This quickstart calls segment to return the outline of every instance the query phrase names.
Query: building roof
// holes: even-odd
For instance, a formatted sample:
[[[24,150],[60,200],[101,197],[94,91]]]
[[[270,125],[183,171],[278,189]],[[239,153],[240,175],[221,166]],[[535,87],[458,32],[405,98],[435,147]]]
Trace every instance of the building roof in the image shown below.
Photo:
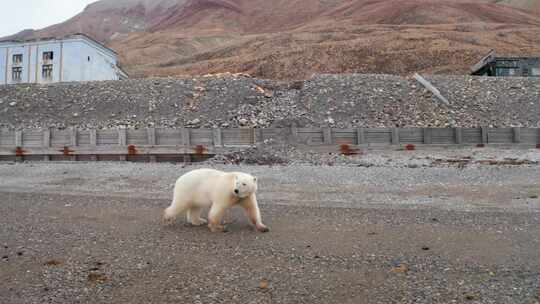
[[[70,39],[81,39],[85,40],[91,44],[113,54],[115,57],[118,54],[113,50],[105,46],[105,45],[94,39],[88,35],[81,33],[75,33],[71,34],[61,37],[47,37],[28,39],[16,39],[0,40],[0,46],[3,44],[21,43],[42,42],[54,41],[58,41]]]

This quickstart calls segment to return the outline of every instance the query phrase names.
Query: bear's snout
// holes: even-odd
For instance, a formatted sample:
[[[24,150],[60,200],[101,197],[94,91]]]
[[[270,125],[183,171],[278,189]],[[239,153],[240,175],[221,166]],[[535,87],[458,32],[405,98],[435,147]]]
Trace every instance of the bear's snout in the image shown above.
[[[234,189],[234,192],[235,194],[239,194],[239,190],[238,189]]]

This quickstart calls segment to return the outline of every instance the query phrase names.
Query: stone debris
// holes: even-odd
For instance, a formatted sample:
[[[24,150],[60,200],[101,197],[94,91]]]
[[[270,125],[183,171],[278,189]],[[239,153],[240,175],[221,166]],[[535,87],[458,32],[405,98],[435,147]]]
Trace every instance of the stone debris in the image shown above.
[[[0,128],[39,128],[44,127],[63,128],[74,126],[83,129],[94,128],[105,129],[122,127],[130,128],[156,127],[161,128],[226,128],[249,127],[259,128],[296,126],[301,127],[318,127],[327,126],[339,128],[358,127],[540,127],[540,79],[528,78],[490,78],[459,76],[425,76],[427,80],[439,89],[449,101],[449,106],[439,102],[433,94],[417,84],[413,78],[385,75],[317,75],[306,81],[285,82],[257,79],[241,74],[220,74],[194,78],[156,78],[78,83],[65,83],[46,85],[16,85],[0,86]]]

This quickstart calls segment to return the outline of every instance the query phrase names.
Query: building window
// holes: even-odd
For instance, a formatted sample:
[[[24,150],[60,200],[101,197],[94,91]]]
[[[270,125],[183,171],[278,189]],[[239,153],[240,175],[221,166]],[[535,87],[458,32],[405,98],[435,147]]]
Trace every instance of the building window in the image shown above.
[[[52,79],[53,70],[53,66],[51,65],[43,65],[42,68],[42,78],[45,79]]]
[[[22,67],[13,67],[12,70],[12,80],[15,81],[21,81],[22,79]]]
[[[13,56],[13,64],[16,65],[20,65],[22,63],[23,59],[23,55],[21,54],[16,54],[14,55]]]
[[[53,60],[53,52],[43,52],[43,61],[48,61]]]

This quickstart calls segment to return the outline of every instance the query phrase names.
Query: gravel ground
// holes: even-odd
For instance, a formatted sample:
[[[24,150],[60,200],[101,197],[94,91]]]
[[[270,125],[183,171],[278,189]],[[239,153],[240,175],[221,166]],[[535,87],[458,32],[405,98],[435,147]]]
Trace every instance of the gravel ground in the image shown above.
[[[441,103],[413,79],[399,76],[350,74],[352,75],[316,75],[308,80],[288,83],[253,78],[242,75],[227,75],[219,77],[130,79],[125,81],[110,81],[79,83],[65,83],[46,85],[20,85],[0,86],[0,127],[13,128],[31,128],[76,126],[81,129],[92,128],[139,128],[151,126],[173,128],[188,127],[192,128],[231,127],[287,127],[294,124],[300,127],[312,127],[329,126],[341,128],[354,127],[509,127],[517,126],[540,127],[540,80],[536,78],[509,78],[453,76],[426,76],[450,102],[448,106]]]
[[[272,230],[267,234],[255,233],[237,207],[228,216],[230,233],[213,235],[204,227],[189,227],[182,218],[174,226],[161,226],[160,215],[169,202],[175,178],[196,167],[168,164],[99,163],[1,163],[0,168],[0,242],[0,303],[462,303],[538,303],[540,299],[540,178],[540,166],[534,164],[412,167],[387,164],[383,166],[247,166],[211,165],[216,168],[249,172],[261,178],[259,198],[264,221]]]

